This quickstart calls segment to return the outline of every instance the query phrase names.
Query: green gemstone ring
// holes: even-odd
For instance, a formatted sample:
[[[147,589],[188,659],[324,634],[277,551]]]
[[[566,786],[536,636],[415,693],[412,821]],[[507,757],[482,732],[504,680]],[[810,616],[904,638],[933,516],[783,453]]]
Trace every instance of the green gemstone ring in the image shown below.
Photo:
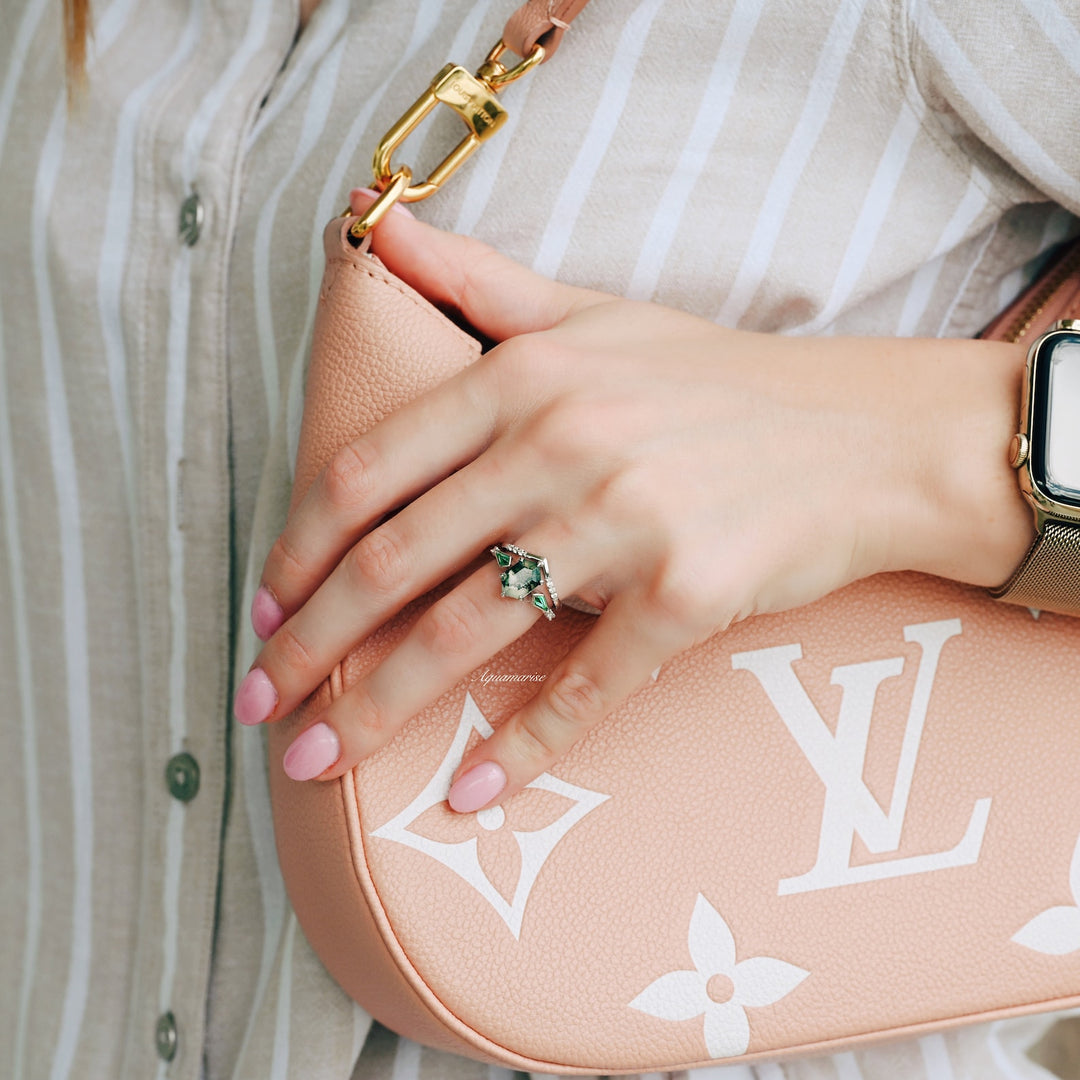
[[[514,544],[502,543],[490,549],[501,570],[501,596],[529,601],[550,620],[554,618],[560,602],[552,579],[546,558],[528,552]]]

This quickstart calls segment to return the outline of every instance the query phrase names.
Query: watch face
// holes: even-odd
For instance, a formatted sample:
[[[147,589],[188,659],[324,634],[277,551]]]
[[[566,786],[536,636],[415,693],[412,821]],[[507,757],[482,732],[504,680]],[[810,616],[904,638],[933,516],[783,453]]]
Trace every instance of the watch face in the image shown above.
[[[1053,501],[1080,508],[1080,334],[1066,333],[1047,340],[1040,348],[1036,366],[1032,416],[1031,444],[1032,450],[1032,480]]]

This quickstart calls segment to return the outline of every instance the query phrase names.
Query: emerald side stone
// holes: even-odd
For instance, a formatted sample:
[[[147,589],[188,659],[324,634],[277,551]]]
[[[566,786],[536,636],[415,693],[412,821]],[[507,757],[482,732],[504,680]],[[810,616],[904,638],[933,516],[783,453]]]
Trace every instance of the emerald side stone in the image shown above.
[[[500,549],[495,549],[495,556],[499,566],[504,567],[508,566],[512,560],[511,554]]]
[[[541,593],[534,593],[532,597],[533,605],[545,613],[549,611],[549,606],[546,597]]]
[[[534,559],[522,559],[512,565],[501,575],[502,595],[519,599],[524,599],[542,583],[542,577],[538,562]]]

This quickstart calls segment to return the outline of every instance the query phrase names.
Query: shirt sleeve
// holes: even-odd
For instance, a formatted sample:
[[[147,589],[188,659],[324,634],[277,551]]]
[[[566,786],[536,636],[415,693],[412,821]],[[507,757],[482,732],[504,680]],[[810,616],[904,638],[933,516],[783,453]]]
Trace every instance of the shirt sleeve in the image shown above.
[[[942,132],[966,153],[973,156],[1012,202],[1053,200],[1080,215],[1080,4],[1073,0],[909,0],[908,29],[912,63],[924,99],[937,116]]]

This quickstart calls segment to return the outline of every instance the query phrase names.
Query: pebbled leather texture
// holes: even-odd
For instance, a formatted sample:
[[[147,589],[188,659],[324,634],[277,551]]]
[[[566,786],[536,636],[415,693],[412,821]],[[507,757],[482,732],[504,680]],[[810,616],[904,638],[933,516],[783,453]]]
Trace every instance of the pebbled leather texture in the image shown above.
[[[537,682],[486,682],[478,672],[412,719],[387,747],[336,782],[294,784],[281,771],[283,751],[334,697],[385,656],[424,608],[478,566],[493,562],[486,553],[364,640],[303,708],[269,728],[271,793],[280,861],[294,909],[311,943],[342,987],[385,1025],[421,1042],[515,1068],[544,1072],[646,1072],[850,1048],[866,1041],[927,1033],[951,1025],[1080,1004],[1080,620],[995,603],[985,591],[915,574],[884,575],[857,583],[801,610],[749,620],[674,658],[549,773],[496,814],[454,815],[444,803],[450,774],[467,747],[503,722],[536,690]],[[480,355],[475,342],[343,235],[351,219],[338,219],[326,229],[327,269],[315,332],[294,498],[298,498],[338,446]],[[591,616],[565,608],[552,623],[544,619],[480,670],[540,677],[593,625]]]

